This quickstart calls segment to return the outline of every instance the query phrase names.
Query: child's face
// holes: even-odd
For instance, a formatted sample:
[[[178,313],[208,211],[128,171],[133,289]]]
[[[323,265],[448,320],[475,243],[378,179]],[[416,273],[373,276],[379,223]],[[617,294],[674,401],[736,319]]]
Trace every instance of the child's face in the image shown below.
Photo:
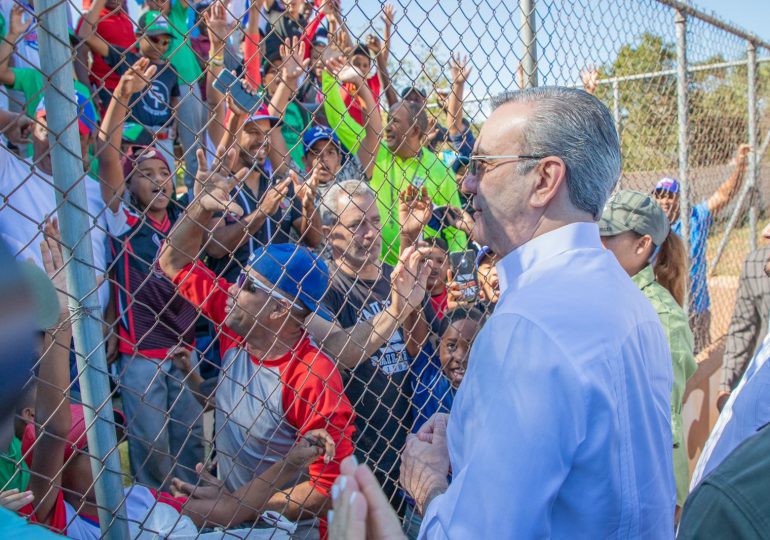
[[[142,57],[147,57],[152,62],[156,62],[160,61],[170,45],[171,36],[163,34],[162,35],[144,36],[139,40],[139,46]]]
[[[467,367],[469,354],[473,340],[479,328],[479,322],[469,319],[463,319],[450,325],[442,336],[439,348],[439,354],[443,372],[454,388],[458,388],[464,377]]]
[[[427,251],[426,256],[428,260],[432,261],[432,267],[426,285],[431,296],[435,296],[442,293],[446,288],[446,281],[449,268],[448,253],[439,247],[433,246]]]
[[[158,211],[167,209],[173,191],[173,184],[170,171],[163,161],[156,159],[147,159],[139,164],[129,178],[128,187],[142,210],[153,210]]]
[[[497,303],[499,299],[499,281],[494,259],[488,257],[478,266],[477,277],[478,283],[484,299],[493,304]]]

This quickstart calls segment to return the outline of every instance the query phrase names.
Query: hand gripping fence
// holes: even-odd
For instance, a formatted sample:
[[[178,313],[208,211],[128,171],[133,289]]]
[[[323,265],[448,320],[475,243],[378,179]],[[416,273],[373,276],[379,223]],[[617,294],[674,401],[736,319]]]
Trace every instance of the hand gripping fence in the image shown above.
[[[473,237],[472,197],[462,191],[476,139],[498,93],[528,87],[558,85],[585,89],[608,106],[620,136],[624,167],[617,187],[656,194],[684,246],[682,306],[690,320],[698,371],[682,395],[688,458],[693,463],[716,416],[711,380],[728,385],[759,341],[748,327],[765,327],[740,300],[739,281],[760,257],[759,233],[766,224],[767,148],[770,137],[770,42],[682,2],[523,0],[516,2],[399,0],[392,5],[332,0],[282,1],[37,0],[34,5],[12,1],[2,8],[4,39],[0,46],[0,81],[4,86],[0,224],[2,240],[20,260],[30,259],[47,271],[70,309],[46,332],[38,361],[16,409],[15,438],[0,468],[0,491],[32,490],[34,503],[14,510],[36,523],[75,538],[313,538],[326,534],[331,488],[343,459],[351,454],[370,465],[404,524],[406,536],[416,537],[421,517],[397,482],[405,438],[435,412],[448,410],[467,368],[469,347],[498,300],[497,258]]]

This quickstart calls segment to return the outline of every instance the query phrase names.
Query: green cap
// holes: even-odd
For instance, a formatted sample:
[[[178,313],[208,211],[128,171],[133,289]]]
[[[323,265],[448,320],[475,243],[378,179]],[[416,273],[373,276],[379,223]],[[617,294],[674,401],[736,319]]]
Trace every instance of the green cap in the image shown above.
[[[170,25],[167,19],[158,11],[148,11],[141,15],[138,21],[138,33],[144,35],[152,36],[159,35],[166,35],[173,36]]]
[[[669,234],[670,226],[667,216],[650,195],[641,192],[628,190],[620,190],[607,203],[598,224],[601,236],[615,236],[628,231],[633,231],[641,235],[649,235],[656,246],[660,246]]]
[[[59,314],[60,306],[56,289],[45,271],[30,261],[25,261],[20,264],[24,281],[32,297],[36,325],[38,330],[43,331],[55,326],[59,319]]]

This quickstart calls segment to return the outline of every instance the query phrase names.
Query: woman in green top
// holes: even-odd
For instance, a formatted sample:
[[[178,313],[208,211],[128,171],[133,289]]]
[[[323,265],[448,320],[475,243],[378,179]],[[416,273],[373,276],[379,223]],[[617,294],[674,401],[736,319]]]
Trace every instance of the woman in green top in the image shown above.
[[[683,308],[687,271],[687,256],[681,241],[677,235],[671,232],[669,222],[665,214],[649,195],[634,191],[619,191],[607,204],[599,224],[603,245],[614,253],[618,261],[649,300],[659,316],[668,340],[671,351],[674,379],[671,400],[672,430],[674,447],[673,459],[677,493],[677,506],[681,508],[688,493],[689,481],[689,467],[681,415],[683,394],[686,382],[697,369],[693,352],[693,337]]]

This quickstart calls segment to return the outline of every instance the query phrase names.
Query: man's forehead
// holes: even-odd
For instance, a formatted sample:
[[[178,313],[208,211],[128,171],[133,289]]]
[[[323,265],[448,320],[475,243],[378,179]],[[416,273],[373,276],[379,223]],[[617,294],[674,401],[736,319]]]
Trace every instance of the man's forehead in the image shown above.
[[[527,103],[507,103],[495,109],[488,119],[483,125],[480,131],[476,147],[476,153],[480,155],[501,155],[519,149],[523,131],[533,106]]]
[[[379,213],[376,203],[375,198],[368,194],[351,196],[346,193],[341,193],[339,201],[340,220],[353,221],[366,215],[370,215],[374,213]]]

